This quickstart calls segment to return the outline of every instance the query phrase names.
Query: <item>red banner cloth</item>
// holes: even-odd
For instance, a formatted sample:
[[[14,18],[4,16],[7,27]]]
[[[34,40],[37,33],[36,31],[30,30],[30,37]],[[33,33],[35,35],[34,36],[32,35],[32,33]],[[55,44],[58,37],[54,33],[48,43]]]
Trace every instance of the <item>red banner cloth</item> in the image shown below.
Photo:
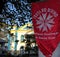
[[[60,9],[59,2],[56,2],[59,0],[54,1],[56,0],[53,1],[53,0],[48,1],[50,0],[43,2],[36,2],[31,4],[32,8],[31,9],[32,14],[32,18],[34,29],[34,30],[36,41],[40,50],[42,51],[45,56],[50,57],[52,56],[52,53],[56,48],[59,42],[60,34]]]

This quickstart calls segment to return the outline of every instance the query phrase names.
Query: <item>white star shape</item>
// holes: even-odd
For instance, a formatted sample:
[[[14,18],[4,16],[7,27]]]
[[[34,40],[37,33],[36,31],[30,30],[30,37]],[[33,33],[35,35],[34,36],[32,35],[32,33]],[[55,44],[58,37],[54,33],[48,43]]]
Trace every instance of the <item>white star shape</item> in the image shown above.
[[[38,27],[40,31],[41,29],[43,33],[44,31],[47,32],[48,30],[52,30],[50,29],[52,28],[54,24],[54,20],[53,15],[52,16],[49,12],[49,14],[45,13],[42,13],[42,15],[40,15],[36,21],[37,27],[37,29]]]

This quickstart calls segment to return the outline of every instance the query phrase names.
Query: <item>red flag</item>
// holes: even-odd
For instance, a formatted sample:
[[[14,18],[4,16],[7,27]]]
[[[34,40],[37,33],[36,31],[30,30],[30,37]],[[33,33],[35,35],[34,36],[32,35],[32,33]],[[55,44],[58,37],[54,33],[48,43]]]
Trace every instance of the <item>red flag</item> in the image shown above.
[[[31,4],[32,8],[31,11],[32,9],[32,18],[34,29],[36,41],[38,45],[38,46],[43,53],[46,57],[52,56],[52,53],[56,48],[59,42],[60,32],[60,27],[59,29],[60,23],[60,9],[59,2],[55,1],[56,0],[52,1],[54,0],[48,0],[50,1],[40,2],[36,2]]]

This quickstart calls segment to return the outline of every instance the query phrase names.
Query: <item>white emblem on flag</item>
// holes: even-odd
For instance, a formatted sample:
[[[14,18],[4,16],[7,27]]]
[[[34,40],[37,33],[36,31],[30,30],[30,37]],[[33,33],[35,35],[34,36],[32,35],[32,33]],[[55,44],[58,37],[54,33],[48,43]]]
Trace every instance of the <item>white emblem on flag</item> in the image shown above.
[[[42,8],[42,9],[36,12],[33,17],[36,21],[36,25],[39,30],[43,32],[49,32],[47,31],[51,30],[51,29],[55,24],[55,20],[54,22],[55,19],[58,15],[56,11],[52,9],[48,8]]]
[[[42,32],[46,31],[47,32],[48,30],[52,30],[50,29],[52,28],[54,24],[54,20],[53,16],[49,13],[50,14],[46,13],[42,13],[38,18],[36,21],[37,27],[38,28],[41,30],[42,30]]]

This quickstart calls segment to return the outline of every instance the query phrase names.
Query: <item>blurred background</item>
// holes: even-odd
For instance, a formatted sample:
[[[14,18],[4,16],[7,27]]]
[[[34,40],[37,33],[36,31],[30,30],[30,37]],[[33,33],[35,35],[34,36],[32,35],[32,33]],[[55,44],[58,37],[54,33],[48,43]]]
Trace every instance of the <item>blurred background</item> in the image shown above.
[[[7,55],[18,56],[24,56],[22,55],[28,56],[32,55],[33,56],[32,54],[34,54],[34,56],[38,56],[38,49],[35,39],[33,27],[32,23],[31,12],[31,2],[35,2],[35,0],[32,1],[32,0],[27,1],[29,0],[0,0],[0,6],[1,4],[0,9],[0,55],[5,55],[3,56]]]

